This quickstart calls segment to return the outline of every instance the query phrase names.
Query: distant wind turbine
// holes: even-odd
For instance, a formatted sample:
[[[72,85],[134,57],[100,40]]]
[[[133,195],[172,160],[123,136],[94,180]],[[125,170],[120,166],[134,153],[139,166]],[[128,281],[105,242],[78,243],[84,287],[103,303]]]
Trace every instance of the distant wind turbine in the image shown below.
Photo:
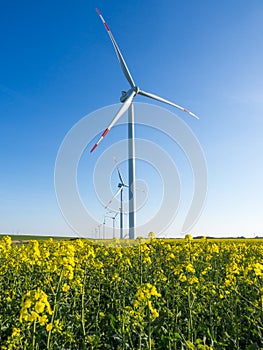
[[[175,107],[187,113],[195,118],[200,119],[195,114],[189,111],[189,110],[159,96],[142,90],[136,85],[129,71],[125,61],[108,25],[104,19],[100,11],[96,9],[97,12],[106,29],[114,47],[117,56],[122,70],[131,88],[127,92],[123,90],[120,100],[123,104],[118,111],[112,121],[104,131],[99,139],[95,144],[90,151],[92,153],[114,125],[124,113],[128,110],[128,157],[129,179],[129,239],[135,239],[136,215],[136,206],[135,183],[135,154],[134,131],[134,107],[132,103],[134,98],[137,94],[162,102]]]
[[[111,219],[112,219],[112,226],[113,224],[112,229],[113,229],[112,233],[112,237],[115,238],[115,222],[117,215],[118,217],[119,212],[113,214],[116,214],[114,215],[112,214],[112,216],[104,216]],[[110,211],[109,211],[109,213],[113,213]]]
[[[115,158],[115,162],[118,174],[119,180],[120,181],[118,184],[118,189],[111,199],[105,207],[105,209],[107,209],[115,198],[120,194],[120,233],[120,237],[122,240],[123,236],[123,218],[124,214],[123,199],[123,190],[126,186],[126,188],[130,187],[124,183],[123,178],[120,171],[118,164],[116,159]]]

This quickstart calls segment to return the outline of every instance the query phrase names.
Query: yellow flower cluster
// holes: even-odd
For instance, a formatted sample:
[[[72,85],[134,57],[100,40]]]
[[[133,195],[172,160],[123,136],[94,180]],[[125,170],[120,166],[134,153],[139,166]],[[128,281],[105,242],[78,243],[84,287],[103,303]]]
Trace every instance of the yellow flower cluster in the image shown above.
[[[52,316],[52,311],[49,303],[48,298],[45,292],[38,288],[37,290],[32,290],[27,292],[22,299],[22,303],[21,308],[19,320],[22,324],[23,321],[30,322],[38,321],[42,327],[48,322],[48,318],[47,314]]]
[[[151,298],[153,296],[160,297],[161,295],[162,294],[158,293],[156,287],[149,283],[146,283],[146,284],[139,286],[135,296],[138,301],[147,300]]]
[[[157,290],[155,286],[149,283],[146,283],[146,284],[139,286],[135,295],[135,300],[133,304],[135,309],[143,308],[147,306],[153,319],[154,319],[160,316],[156,308],[153,307],[152,302],[152,297],[161,297],[161,294],[157,292]]]

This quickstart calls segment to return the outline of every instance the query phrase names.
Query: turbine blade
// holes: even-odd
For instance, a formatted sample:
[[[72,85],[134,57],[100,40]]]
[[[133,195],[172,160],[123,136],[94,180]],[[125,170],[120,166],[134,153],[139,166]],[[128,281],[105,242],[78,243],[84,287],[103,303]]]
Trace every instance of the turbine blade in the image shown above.
[[[114,161],[116,166],[119,178],[120,181],[123,186],[127,186],[124,184],[123,178],[122,178],[120,170],[118,165],[118,161],[117,161],[116,157],[114,157]]]
[[[189,114],[194,117],[194,118],[199,119],[199,117],[187,109],[170,101],[151,93],[145,92],[141,90],[139,90],[138,93],[139,94],[143,96],[151,98],[164,103],[168,104],[177,108]]]
[[[97,8],[96,10],[97,12],[106,29],[114,47],[116,53],[121,66],[123,72],[131,87],[134,88],[135,86],[135,84],[131,75],[129,71],[125,61],[117,44],[114,38],[108,25],[104,19],[101,13]]]
[[[116,198],[121,191],[122,189],[122,187],[120,187],[111,199],[105,207],[105,209],[108,208],[108,207],[112,202],[114,198]]]
[[[90,151],[90,153],[92,153],[103,139],[114,125],[123,114],[127,111],[129,107],[132,102],[133,98],[136,93],[133,90],[128,98],[122,105],[114,118],[108,127],[106,128],[97,142],[92,148]]]

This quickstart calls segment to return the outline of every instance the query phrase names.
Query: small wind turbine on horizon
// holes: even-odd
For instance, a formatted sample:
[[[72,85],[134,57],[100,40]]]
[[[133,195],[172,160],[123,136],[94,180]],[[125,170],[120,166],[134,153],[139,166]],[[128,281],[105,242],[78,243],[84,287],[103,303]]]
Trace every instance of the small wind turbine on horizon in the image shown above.
[[[115,238],[115,221],[119,213],[119,212],[114,213],[116,212],[113,213],[116,215],[108,216],[110,215],[104,217],[106,217],[112,219],[112,223],[113,227],[112,225],[113,232],[112,237]],[[107,212],[110,213],[112,213],[112,211]]]
[[[128,110],[128,152],[129,186],[129,239],[135,239],[136,215],[136,206],[135,183],[135,154],[134,131],[134,107],[132,103],[134,98],[137,94],[162,102],[175,107],[187,113],[193,117],[199,119],[194,113],[183,107],[159,96],[142,90],[136,85],[128,69],[127,65],[115,40],[108,25],[104,19],[100,11],[96,9],[97,12],[106,29],[111,40],[123,72],[131,88],[127,92],[123,90],[120,100],[123,104],[120,108],[111,122],[104,131],[99,139],[95,144],[90,151],[92,153],[114,125],[124,113]]]
[[[107,209],[115,198],[120,194],[120,233],[120,237],[122,240],[123,236],[123,218],[124,214],[123,199],[123,192],[124,188],[128,188],[130,187],[126,184],[124,182],[116,159],[115,158],[115,162],[118,174],[119,180],[120,181],[118,184],[118,189],[111,199],[105,207],[105,209]]]

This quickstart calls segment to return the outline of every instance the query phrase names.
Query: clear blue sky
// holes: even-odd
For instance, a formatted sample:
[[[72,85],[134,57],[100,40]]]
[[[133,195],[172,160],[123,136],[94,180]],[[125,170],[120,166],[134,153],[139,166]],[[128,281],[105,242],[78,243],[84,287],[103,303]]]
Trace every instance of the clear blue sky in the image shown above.
[[[153,92],[187,107],[200,116],[200,121],[189,119],[182,113],[175,111],[193,130],[205,152],[208,168],[208,194],[204,210],[198,222],[190,232],[194,235],[218,235],[245,236],[263,235],[262,211],[263,207],[262,155],[263,147],[263,44],[263,4],[262,0],[244,1],[235,0],[212,1],[208,0],[200,1],[106,1],[17,1],[11,0],[1,2],[0,22],[1,40],[0,73],[0,157],[1,161],[0,184],[0,232],[17,232],[33,234],[68,234],[72,232],[65,222],[57,205],[54,187],[54,166],[58,149],[65,135],[73,125],[86,115],[102,107],[119,102],[120,90],[127,88],[110,41],[95,11],[97,6],[109,24],[135,79],[144,90]],[[172,225],[167,234],[172,235],[175,230]]]

